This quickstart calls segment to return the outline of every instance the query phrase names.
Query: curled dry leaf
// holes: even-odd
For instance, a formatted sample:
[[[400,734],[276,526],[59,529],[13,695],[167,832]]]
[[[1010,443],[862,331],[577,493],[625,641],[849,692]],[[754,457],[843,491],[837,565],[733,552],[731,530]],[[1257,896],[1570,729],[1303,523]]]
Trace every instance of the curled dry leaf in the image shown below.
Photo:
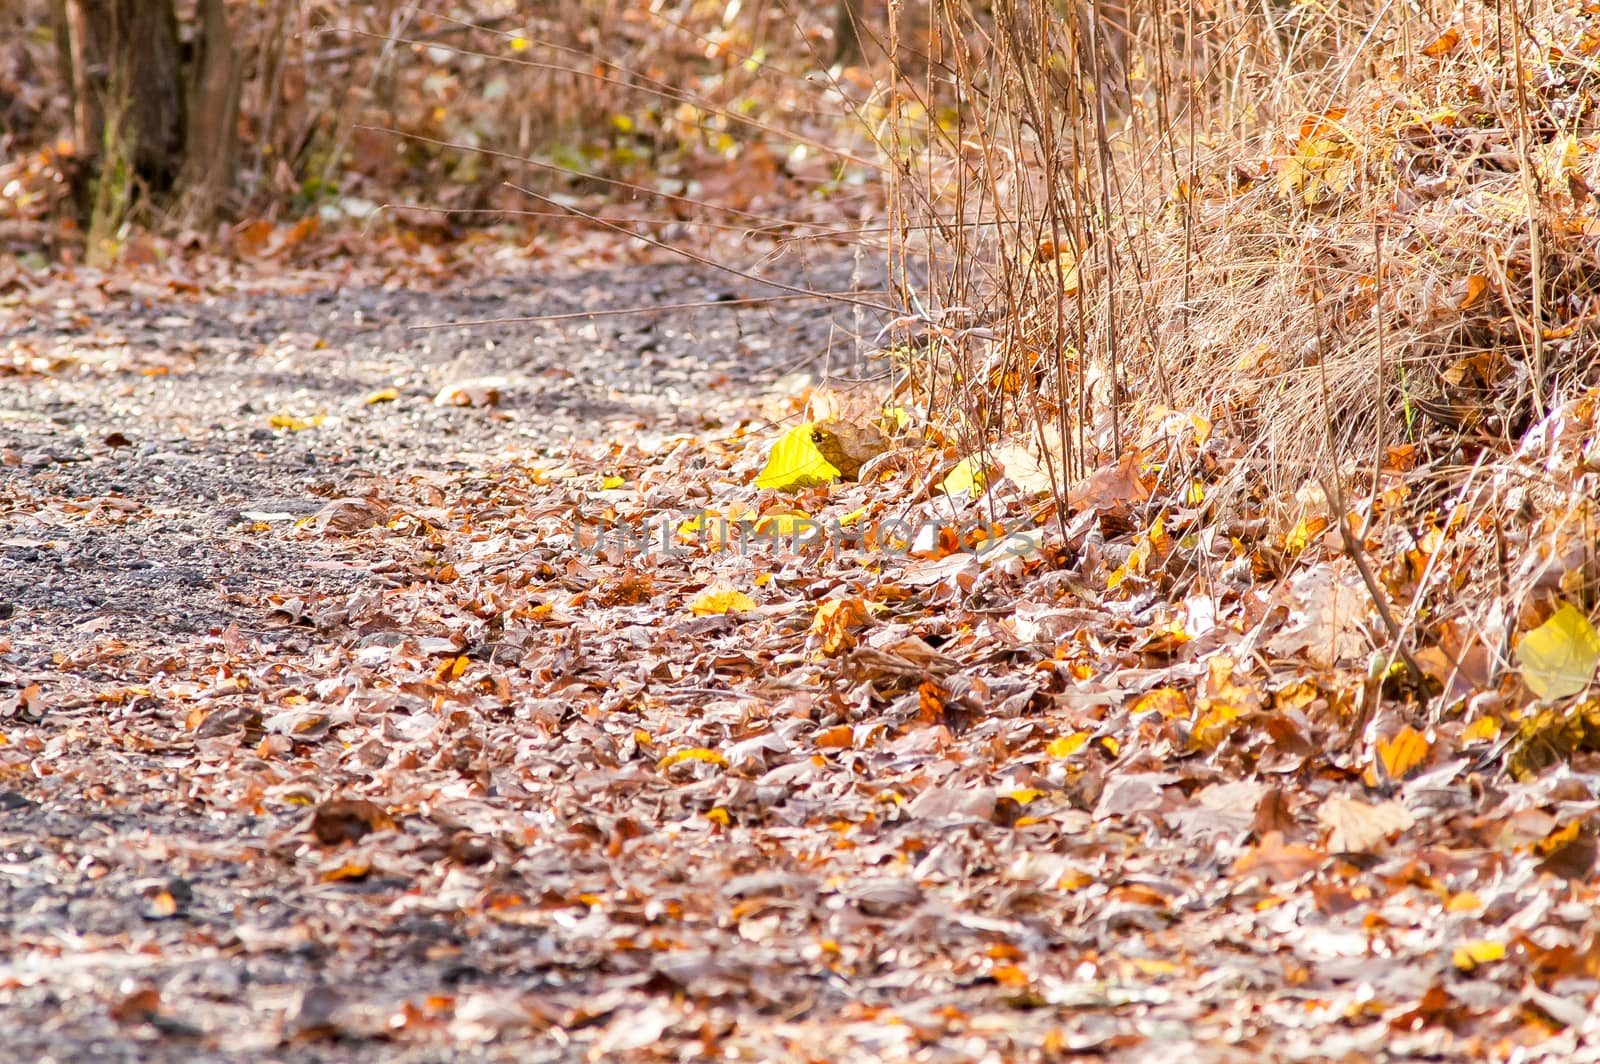
[[[313,813],[310,824],[310,832],[323,846],[334,846],[358,840],[373,832],[398,830],[396,822],[383,808],[370,801],[362,799],[333,799],[320,804]]]
[[[358,532],[385,524],[389,516],[387,508],[376,499],[349,497],[334,500],[326,504],[308,521],[307,526],[316,532],[338,532],[345,533]]]
[[[435,406],[486,407],[498,405],[501,401],[503,391],[509,388],[509,381],[499,377],[488,377],[455,381],[443,386],[434,397],[433,402]]]
[[[1316,813],[1318,822],[1329,830],[1327,845],[1330,852],[1377,852],[1390,836],[1406,831],[1415,823],[1414,818],[1406,806],[1397,801],[1387,801],[1374,806],[1356,799],[1336,794],[1325,800]]]

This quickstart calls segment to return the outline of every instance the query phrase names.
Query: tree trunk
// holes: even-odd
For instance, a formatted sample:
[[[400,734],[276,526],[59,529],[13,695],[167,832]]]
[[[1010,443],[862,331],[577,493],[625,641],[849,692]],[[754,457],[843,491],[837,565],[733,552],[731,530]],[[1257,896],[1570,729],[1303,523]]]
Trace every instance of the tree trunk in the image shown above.
[[[175,15],[170,0],[65,0],[74,105],[75,132],[80,148],[97,171],[122,159],[131,165],[131,174],[153,191],[168,191],[176,179],[184,145],[186,122]]]
[[[863,57],[862,41],[865,0],[837,0],[833,39],[835,45],[831,63],[835,65],[858,63]]]
[[[191,71],[188,100],[188,126],[180,181],[186,219],[190,224],[202,226],[213,220],[233,187],[237,163],[237,120],[240,91],[240,69],[224,0],[198,0],[197,53]]]

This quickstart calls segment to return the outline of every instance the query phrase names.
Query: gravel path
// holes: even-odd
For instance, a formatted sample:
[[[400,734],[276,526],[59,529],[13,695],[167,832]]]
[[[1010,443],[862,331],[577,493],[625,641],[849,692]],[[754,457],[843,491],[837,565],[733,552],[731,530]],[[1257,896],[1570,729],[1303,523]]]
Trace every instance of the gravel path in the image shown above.
[[[551,943],[507,931],[462,931],[449,914],[406,916],[377,935],[371,899],[406,886],[381,874],[320,880],[295,869],[292,842],[305,837],[305,810],[271,801],[250,816],[199,796],[208,752],[240,757],[229,712],[174,734],[173,704],[149,688],[209,660],[224,687],[234,648],[262,639],[292,674],[297,656],[324,653],[325,639],[294,623],[318,609],[398,586],[384,564],[347,555],[337,541],[285,533],[336,499],[360,499],[395,481],[446,484],[520,462],[558,464],[575,444],[702,429],[713,405],[753,397],[792,370],[818,371],[831,351],[854,350],[852,310],[806,301],[437,329],[417,325],[737,299],[766,293],[761,287],[695,266],[647,265],[479,283],[463,290],[426,292],[356,287],[157,302],[126,298],[26,299],[0,322],[0,957],[0,1054],[14,1060],[438,1060],[438,1047],[389,1045],[384,1033],[402,1003],[460,990],[450,1059],[563,1059],[560,1040],[462,1049],[524,1028],[494,993],[540,993],[563,1024],[606,1015],[611,1006],[587,998],[582,978],[549,967]],[[448,859],[456,833],[424,818],[406,828],[425,858]],[[794,278],[817,288],[851,288],[854,263],[841,261]]]

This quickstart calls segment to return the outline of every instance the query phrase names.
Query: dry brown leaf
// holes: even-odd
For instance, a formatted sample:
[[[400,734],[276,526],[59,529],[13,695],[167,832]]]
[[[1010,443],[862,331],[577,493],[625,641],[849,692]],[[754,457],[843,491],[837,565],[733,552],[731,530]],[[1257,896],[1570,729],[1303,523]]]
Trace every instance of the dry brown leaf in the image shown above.
[[[1392,800],[1373,805],[1337,793],[1326,799],[1318,809],[1317,821],[1330,832],[1326,843],[1330,852],[1378,852],[1390,836],[1406,831],[1415,823],[1413,816],[1402,803]]]

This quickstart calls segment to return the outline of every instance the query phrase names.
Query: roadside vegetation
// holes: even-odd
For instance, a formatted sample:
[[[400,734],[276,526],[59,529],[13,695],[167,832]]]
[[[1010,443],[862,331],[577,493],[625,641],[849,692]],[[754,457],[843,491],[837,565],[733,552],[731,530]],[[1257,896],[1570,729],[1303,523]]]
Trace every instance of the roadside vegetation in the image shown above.
[[[225,423],[246,458],[294,446],[335,472],[302,488],[286,478],[215,540],[266,552],[211,631],[166,645],[19,595],[0,632],[0,776],[27,808],[66,819],[103,806],[109,764],[160,837],[117,866],[150,878],[188,830],[170,820],[171,786],[241,833],[206,850],[265,894],[313,892],[335,923],[278,920],[343,948],[351,994],[284,1007],[154,979],[131,990],[86,972],[74,1037],[111,1022],[154,1042],[187,1004],[216,1046],[577,1047],[594,1059],[701,1052],[766,1059],[1362,1058],[1570,1059],[1597,1040],[1600,663],[1600,13],[1593,4],[1102,0],[912,4],[587,0],[530,16],[525,5],[186,1],[135,34],[117,18],[163,5],[27,0],[0,17],[0,385],[17,424],[97,426],[71,463],[37,446],[0,448],[8,550],[50,560],[73,528],[127,537],[177,511],[101,474],[148,436]],[[145,313],[222,333],[257,300],[273,334],[236,358],[321,383],[244,404],[207,395],[189,425],[157,382],[216,371],[225,335],[169,351],[127,324]],[[386,323],[385,350],[359,348],[378,293],[518,293],[551,289],[468,344],[462,319]],[[463,984],[385,983],[423,911],[449,924]],[[27,851],[40,885],[96,867],[72,840]],[[99,381],[116,380],[138,431],[84,414]],[[50,979],[19,967],[0,991],[38,1009]],[[240,917],[239,949],[277,956],[285,941]],[[35,959],[61,947],[37,928],[10,936],[10,954]],[[383,473],[347,469],[367,433],[383,440]],[[301,294],[357,309],[313,328]],[[369,585],[313,590],[312,570]],[[175,965],[197,947],[163,938]]]

